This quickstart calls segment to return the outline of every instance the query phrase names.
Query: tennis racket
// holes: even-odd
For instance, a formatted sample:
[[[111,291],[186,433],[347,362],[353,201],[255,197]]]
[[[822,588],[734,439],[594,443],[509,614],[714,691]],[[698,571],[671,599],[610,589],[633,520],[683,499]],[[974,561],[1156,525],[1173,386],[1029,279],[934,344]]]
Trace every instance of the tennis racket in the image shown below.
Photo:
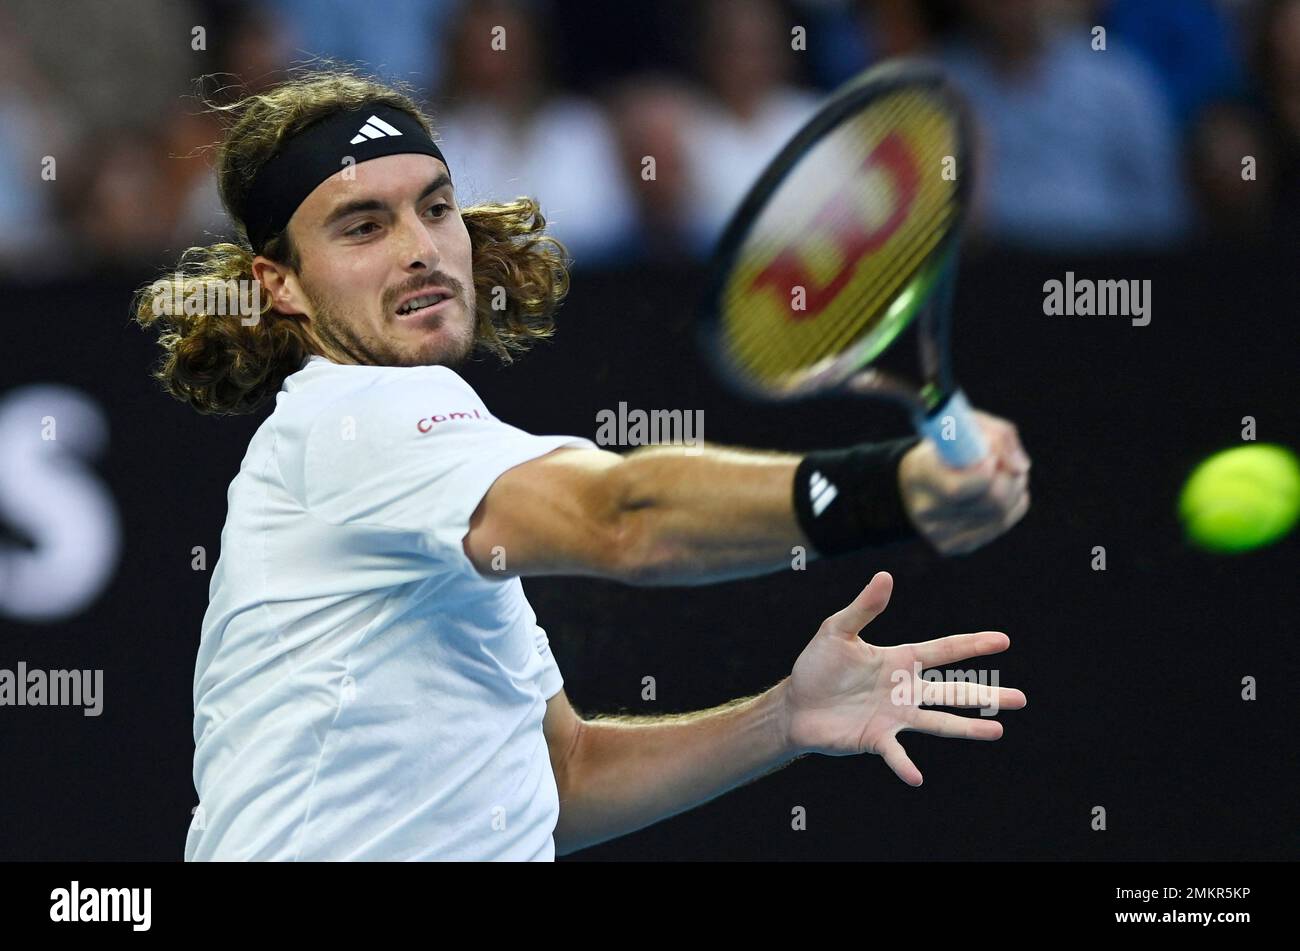
[[[957,249],[970,178],[967,125],[960,101],[938,68],[918,61],[895,61],[867,71],[837,91],[767,167],[728,223],[711,265],[703,311],[704,345],[726,380],[745,393],[766,400],[790,400],[836,392],[891,398],[907,406],[920,433],[934,441],[944,462],[957,468],[970,465],[987,455],[986,442],[952,373],[949,344]],[[910,374],[893,369],[901,334],[914,326],[917,358]]]

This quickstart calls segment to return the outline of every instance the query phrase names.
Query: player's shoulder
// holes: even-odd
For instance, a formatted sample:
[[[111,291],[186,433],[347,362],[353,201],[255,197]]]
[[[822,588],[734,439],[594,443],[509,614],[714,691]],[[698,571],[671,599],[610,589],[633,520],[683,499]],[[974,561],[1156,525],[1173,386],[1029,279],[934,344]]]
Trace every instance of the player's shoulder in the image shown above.
[[[444,366],[405,367],[341,365],[315,358],[290,377],[286,388],[279,394],[271,422],[280,449],[293,455],[296,448],[321,443],[334,444],[338,433],[346,433],[353,449],[360,443],[391,444],[400,437],[421,433],[420,421],[439,414],[470,413],[474,418],[490,419],[486,408],[471,386],[455,370]]]
[[[347,384],[353,389],[366,390],[377,388],[422,387],[433,385],[448,385],[469,386],[453,368],[441,365],[399,366],[379,365],[336,364],[315,356],[307,363],[301,373],[317,372],[328,375],[332,386]]]
[[[307,483],[350,477],[349,473],[391,465],[395,457],[426,441],[431,419],[453,418],[492,419],[472,387],[453,369],[442,366],[400,367],[341,365],[314,359],[289,379],[293,382],[281,394],[271,420],[274,450],[283,476],[300,498],[307,498]]]
[[[301,398],[298,402],[298,411],[311,419],[336,416],[340,413],[383,418],[390,417],[404,408],[418,409],[432,400],[446,399],[479,400],[472,387],[452,368],[437,365],[408,367],[343,365],[314,361],[299,374],[312,374],[297,391]]]

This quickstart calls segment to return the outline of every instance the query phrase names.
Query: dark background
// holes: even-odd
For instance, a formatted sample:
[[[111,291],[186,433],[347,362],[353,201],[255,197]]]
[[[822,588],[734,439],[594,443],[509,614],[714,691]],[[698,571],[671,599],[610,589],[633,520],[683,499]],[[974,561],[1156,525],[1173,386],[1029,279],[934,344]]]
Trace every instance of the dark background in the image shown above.
[[[1177,490],[1194,464],[1213,451],[1240,443],[1241,417],[1255,416],[1260,440],[1299,447],[1295,256],[1288,249],[1206,247],[1155,257],[1046,259],[986,250],[967,255],[960,284],[956,337],[958,374],[976,405],[1016,421],[1034,462],[1032,511],[1010,534],[970,557],[943,560],[918,545],[863,554],[751,580],[700,588],[642,589],[578,579],[528,579],[525,589],[551,639],[571,699],[582,712],[664,713],[702,708],[763,690],[784,676],[824,616],[845,605],[878,568],[895,574],[894,602],[865,635],[883,645],[989,628],[1007,631],[1013,646],[996,660],[1002,684],[1025,690],[1029,707],[1000,714],[1007,733],[992,745],[907,734],[901,739],[927,780],[916,790],[901,784],[879,758],[807,758],[697,810],[576,856],[593,859],[1224,860],[1294,858],[1297,844],[1295,712],[1298,537],[1236,558],[1206,555],[1185,544],[1176,515]],[[132,280],[106,275],[51,285],[6,284],[5,394],[23,384],[58,380],[88,393],[110,416],[110,439],[96,466],[118,505],[125,541],[109,588],[85,613],[53,626],[0,622],[0,668],[104,668],[104,713],[89,719],[77,708],[0,708],[0,860],[179,860],[196,795],[191,782],[193,665],[230,482],[259,418],[206,419],[164,397],[147,377],[156,345],[127,321]],[[788,407],[748,404],[721,390],[695,350],[690,318],[699,272],[646,269],[579,273],[555,339],[510,368],[476,364],[464,373],[498,417],[534,432],[595,436],[595,414],[626,400],[631,408],[703,409],[708,442],[799,451],[905,432],[906,418],[886,405],[832,399]],[[1080,277],[1152,280],[1153,321],[1141,328],[1120,317],[1045,317],[1042,284],[1070,270]],[[190,570],[192,546],[207,547],[209,573]],[[658,702],[639,700],[644,675],[657,678]],[[1258,700],[1240,699],[1242,677],[1258,679]],[[807,831],[790,830],[793,807],[807,808]],[[1107,571],[1090,569],[1094,545],[1106,547]],[[1106,808],[1108,830],[1090,830],[1093,807]]]

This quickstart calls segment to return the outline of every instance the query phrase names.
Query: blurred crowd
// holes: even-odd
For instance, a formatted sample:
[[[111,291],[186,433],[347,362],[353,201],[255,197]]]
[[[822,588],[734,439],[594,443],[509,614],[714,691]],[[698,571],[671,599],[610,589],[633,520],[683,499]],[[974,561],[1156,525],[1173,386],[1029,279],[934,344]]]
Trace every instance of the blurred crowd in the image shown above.
[[[1300,0],[631,0],[122,0],[7,0],[0,12],[0,271],[18,279],[167,263],[183,247],[234,236],[216,196],[211,153],[222,127],[194,98],[196,77],[231,96],[275,83],[290,65],[324,56],[413,84],[426,97],[462,203],[533,194],[579,266],[701,259],[754,178],[832,88],[873,63],[896,55],[925,55],[942,61],[973,107],[978,171],[972,226],[978,240],[1061,251],[1165,247],[1198,240],[1293,241],[1300,200]]]

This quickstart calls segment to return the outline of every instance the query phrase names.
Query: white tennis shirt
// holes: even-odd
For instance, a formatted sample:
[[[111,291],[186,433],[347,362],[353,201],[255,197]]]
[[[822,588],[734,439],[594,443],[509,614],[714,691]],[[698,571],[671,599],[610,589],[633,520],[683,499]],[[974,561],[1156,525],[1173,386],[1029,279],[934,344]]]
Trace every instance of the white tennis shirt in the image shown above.
[[[194,780],[200,802],[188,831],[185,860],[553,860],[558,797],[542,727],[546,701],[562,689],[561,676],[519,580],[480,577],[461,547],[470,516],[495,479],[507,469],[563,446],[595,446],[585,438],[530,435],[492,417],[472,388],[449,367],[347,367],[313,356],[283,383],[273,412],[257,431],[227,495],[229,507],[203,625],[194,681]]]

